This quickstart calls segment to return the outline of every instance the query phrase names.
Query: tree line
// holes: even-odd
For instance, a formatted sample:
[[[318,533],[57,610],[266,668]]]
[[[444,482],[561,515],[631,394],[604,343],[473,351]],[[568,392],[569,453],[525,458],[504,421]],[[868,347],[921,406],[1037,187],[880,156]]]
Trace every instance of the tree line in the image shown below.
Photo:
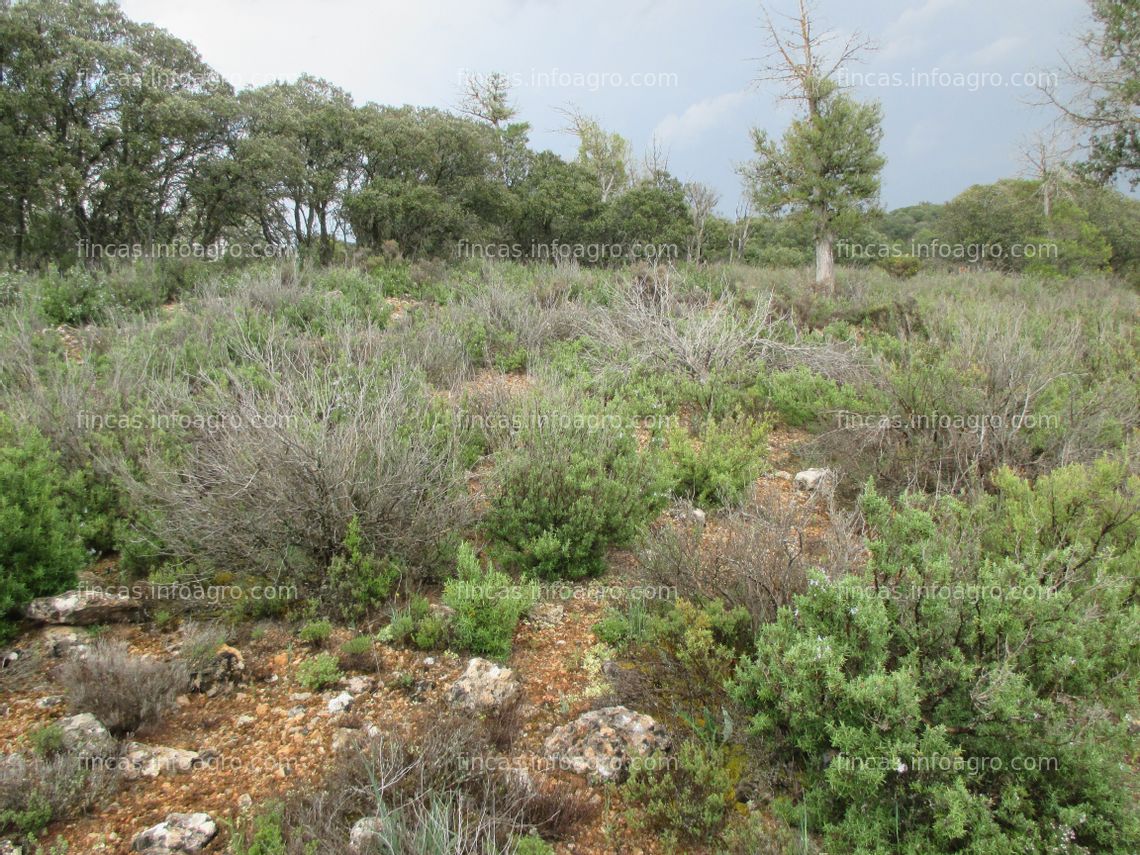
[[[642,255],[782,264],[815,264],[818,284],[832,286],[837,247],[896,245],[903,237],[932,243],[1046,239],[1061,247],[1052,272],[1132,265],[1127,228],[1136,221],[1135,202],[1102,187],[1121,175],[1136,177],[1137,18],[1132,0],[1091,0],[1097,30],[1084,41],[1090,57],[1069,69],[1085,100],[1055,101],[1091,137],[1089,162],[1069,170],[1050,151],[1026,185],[1009,182],[971,189],[946,206],[927,206],[922,229],[906,230],[907,215],[879,209],[881,108],[859,101],[837,83],[837,72],[867,46],[856,38],[828,60],[805,2],[785,32],[766,19],[773,58],[764,77],[785,84],[802,110],[779,141],[755,131],[756,160],[741,167],[747,199],[734,218],[720,215],[715,190],[671,175],[666,157],[655,148],[638,159],[628,141],[579,111],[565,110],[566,127],[579,141],[575,158],[531,148],[528,124],[516,115],[505,75],[470,76],[458,110],[355,103],[349,92],[313,76],[237,90],[204,62],[195,47],[152,25],[129,20],[115,3],[96,0],[0,0],[0,257],[17,266],[64,264],[107,247],[234,243],[289,247],[326,264],[344,247],[391,257],[451,257],[466,250],[533,258],[542,247],[607,246],[606,260]],[[839,250],[840,263],[880,260]],[[1006,257],[989,266],[1017,270],[1028,266]]]

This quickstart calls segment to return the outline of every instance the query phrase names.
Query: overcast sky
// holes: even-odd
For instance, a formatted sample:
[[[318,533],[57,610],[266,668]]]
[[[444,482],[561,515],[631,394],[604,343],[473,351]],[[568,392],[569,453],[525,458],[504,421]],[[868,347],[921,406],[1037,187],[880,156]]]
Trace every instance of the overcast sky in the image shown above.
[[[207,62],[239,87],[311,73],[349,90],[357,102],[455,107],[464,74],[501,71],[516,81],[515,100],[522,118],[532,124],[532,145],[572,157],[575,146],[557,109],[571,104],[629,138],[640,154],[657,138],[678,178],[707,182],[721,192],[723,211],[732,213],[741,194],[734,166],[752,156],[749,128],[756,125],[779,135],[793,114],[774,84],[756,83],[766,51],[759,0],[245,0],[119,0],[130,18],[153,22],[196,45]],[[1044,108],[1029,106],[1035,78],[1050,71],[1089,23],[1086,0],[818,0],[818,22],[841,39],[856,29],[873,39],[878,49],[846,73],[858,98],[881,100],[885,114],[883,203],[890,209],[923,201],[943,202],[970,185],[1019,173],[1018,145],[1053,117]],[[795,0],[769,0],[773,11],[791,11]]]

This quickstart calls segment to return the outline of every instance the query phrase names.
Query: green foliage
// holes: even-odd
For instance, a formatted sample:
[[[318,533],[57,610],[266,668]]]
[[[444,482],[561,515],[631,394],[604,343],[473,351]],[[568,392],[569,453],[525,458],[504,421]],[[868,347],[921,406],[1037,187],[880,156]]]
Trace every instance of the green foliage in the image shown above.
[[[789,370],[763,374],[757,379],[755,390],[767,409],[774,411],[784,423],[794,427],[804,427],[817,423],[830,412],[838,411],[861,412],[867,409],[867,405],[856,390],[815,373],[804,365]]]
[[[1093,467],[1066,467],[1032,485],[1007,472],[998,478],[998,493],[967,506],[947,499],[925,508],[909,497],[895,508],[869,485],[860,504],[873,536],[866,571],[833,581],[816,573],[806,593],[759,631],[755,657],[740,666],[731,690],[738,701],[753,713],[752,728],[776,742],[805,772],[805,813],[833,851],[933,853],[948,851],[1134,851],[1140,843],[1140,825],[1128,802],[1134,774],[1120,763],[1127,736],[1101,709],[1122,711],[1133,705],[1140,680],[1140,613],[1135,602],[1137,479],[1107,460]]]
[[[654,755],[631,764],[630,775],[624,787],[626,795],[641,806],[646,821],[652,828],[665,831],[688,840],[706,842],[714,838],[723,825],[730,807],[734,800],[732,775],[726,767],[726,758],[723,749],[710,746],[703,741],[690,739],[682,742],[674,755]]]
[[[341,552],[331,560],[320,596],[322,607],[349,623],[363,619],[372,610],[390,596],[398,583],[401,573],[399,566],[391,560],[379,560],[367,550],[363,541],[358,517],[354,516],[350,521]]]
[[[333,628],[331,622],[327,620],[310,621],[302,626],[298,634],[299,639],[305,643],[317,646],[323,645],[331,636]]]
[[[525,428],[517,444],[499,464],[491,507],[485,525],[510,563],[543,579],[576,579],[599,574],[604,567],[603,554],[607,545],[627,543],[664,504],[661,476],[652,455],[638,453],[634,436],[628,431],[595,427],[575,416],[541,415],[551,423]]]
[[[337,658],[329,653],[321,653],[316,656],[306,660],[299,666],[297,675],[298,683],[308,691],[321,691],[334,685],[341,679],[343,675],[338,666]]]
[[[245,828],[239,823],[238,832],[231,836],[231,847],[233,855],[288,855],[283,829],[283,819],[280,806],[275,805],[253,816]],[[315,855],[316,844],[312,848]]]
[[[55,724],[50,724],[35,729],[30,732],[28,737],[35,754],[42,758],[50,757],[60,752],[63,748],[63,733],[62,728]]]
[[[879,265],[890,275],[895,278],[902,279],[913,278],[921,269],[922,264],[921,259],[912,255],[892,255],[879,259]]]
[[[16,428],[4,417],[0,415],[0,531],[4,532],[0,545],[0,638],[7,637],[15,628],[7,621],[33,598],[58,593],[76,585],[78,571],[85,563],[77,518],[64,496],[74,487],[58,464],[58,458],[45,438],[32,428]]]
[[[392,618],[388,626],[381,631],[380,640],[389,643],[400,645],[409,645],[421,650],[434,650],[444,648],[449,640],[452,628],[450,619],[446,615],[433,613],[430,603],[423,595],[412,595],[404,607],[394,611]]]
[[[737,504],[747,497],[750,487],[765,466],[766,442],[769,425],[738,414],[718,422],[710,418],[705,421],[696,449],[684,428],[677,426],[669,436],[668,450],[674,494],[687,499],[699,506],[709,508]]]
[[[554,847],[535,834],[531,834],[524,837],[518,838],[515,842],[514,855],[554,855],[555,851]]]
[[[495,569],[490,562],[482,566],[474,549],[469,543],[463,542],[459,548],[457,564],[457,577],[446,582],[442,601],[455,611],[453,626],[455,643],[461,648],[479,654],[502,659],[509,655],[514,634],[520,619],[535,601],[537,595],[534,585],[515,585],[509,576]]]

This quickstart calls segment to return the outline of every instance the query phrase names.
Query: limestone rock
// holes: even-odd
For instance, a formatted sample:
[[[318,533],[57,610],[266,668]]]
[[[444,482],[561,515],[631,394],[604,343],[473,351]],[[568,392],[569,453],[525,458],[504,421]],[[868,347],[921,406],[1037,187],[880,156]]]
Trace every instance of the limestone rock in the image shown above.
[[[136,835],[132,842],[132,851],[150,855],[175,855],[175,853],[195,853],[203,851],[217,833],[216,823],[207,813],[174,813],[168,814],[164,821]]]
[[[485,659],[476,657],[470,660],[464,674],[449,688],[448,699],[451,704],[465,710],[473,712],[484,712],[498,709],[517,698],[520,692],[520,686],[511,669],[500,666]]]
[[[544,752],[549,759],[572,772],[585,775],[594,782],[621,781],[627,776],[629,763],[634,757],[646,757],[657,751],[668,752],[672,746],[664,728],[650,716],[632,711],[622,705],[585,712],[573,722],[556,729],[544,743]]]

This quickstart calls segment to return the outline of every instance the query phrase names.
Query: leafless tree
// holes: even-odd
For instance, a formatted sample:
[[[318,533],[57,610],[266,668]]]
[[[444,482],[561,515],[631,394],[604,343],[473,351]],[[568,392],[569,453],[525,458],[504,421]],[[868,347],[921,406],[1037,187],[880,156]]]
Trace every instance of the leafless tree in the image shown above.
[[[701,259],[706,226],[716,207],[719,202],[719,194],[712,188],[707,185],[697,182],[690,182],[685,185],[685,194],[690,210],[694,230],[694,234],[689,246],[688,257],[690,261],[697,261]]]

